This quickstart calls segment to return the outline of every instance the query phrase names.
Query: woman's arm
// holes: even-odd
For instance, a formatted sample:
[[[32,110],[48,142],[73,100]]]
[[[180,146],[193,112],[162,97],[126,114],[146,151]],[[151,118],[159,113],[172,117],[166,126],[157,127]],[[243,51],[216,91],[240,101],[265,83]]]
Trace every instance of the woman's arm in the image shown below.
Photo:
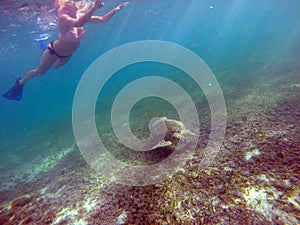
[[[70,16],[64,13],[63,13],[60,15],[58,15],[59,22],[64,23],[64,24],[76,27],[81,27],[88,22],[91,18],[96,9],[100,8],[105,5],[102,2],[102,0],[96,0],[94,6],[84,14],[79,15],[77,18],[73,18]]]
[[[108,13],[103,16],[92,16],[89,21],[91,23],[102,23],[107,21],[117,12],[121,10],[121,9],[129,4],[129,2],[126,2],[118,6],[112,10]]]

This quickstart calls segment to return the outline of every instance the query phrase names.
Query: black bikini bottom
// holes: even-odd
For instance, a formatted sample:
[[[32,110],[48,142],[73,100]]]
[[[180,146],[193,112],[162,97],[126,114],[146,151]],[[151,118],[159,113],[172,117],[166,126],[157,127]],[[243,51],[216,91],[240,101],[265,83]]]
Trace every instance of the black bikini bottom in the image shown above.
[[[50,42],[50,46],[47,47],[48,51],[49,49],[50,54],[54,54],[59,58],[66,58],[71,56],[72,54],[64,56],[60,55],[57,53],[56,52],[54,49],[53,44],[55,42],[51,41],[53,42]]]

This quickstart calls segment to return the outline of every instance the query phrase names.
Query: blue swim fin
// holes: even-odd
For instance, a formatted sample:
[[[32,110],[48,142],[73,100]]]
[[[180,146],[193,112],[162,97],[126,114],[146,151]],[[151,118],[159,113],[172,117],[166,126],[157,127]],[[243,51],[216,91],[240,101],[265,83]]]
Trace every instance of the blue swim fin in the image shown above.
[[[15,82],[14,86],[13,86],[2,96],[9,100],[20,100],[22,97],[23,93],[23,89],[24,85],[21,85],[19,81],[23,78],[18,78]]]

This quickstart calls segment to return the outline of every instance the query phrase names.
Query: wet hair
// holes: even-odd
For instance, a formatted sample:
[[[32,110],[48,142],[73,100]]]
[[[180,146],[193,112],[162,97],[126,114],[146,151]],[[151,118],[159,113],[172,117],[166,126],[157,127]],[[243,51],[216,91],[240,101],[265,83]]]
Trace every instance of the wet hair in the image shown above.
[[[56,0],[56,8],[57,6],[56,11],[56,15],[61,12],[67,7],[71,4],[74,4],[75,3],[76,5],[75,1],[71,0]]]
[[[71,1],[73,5],[74,2],[80,12],[82,13],[87,12],[93,5],[93,1],[91,0],[80,1],[70,0],[54,0],[56,1],[55,6],[56,4],[56,9],[55,11],[56,15],[60,12],[61,12],[68,6],[68,2],[70,5]]]

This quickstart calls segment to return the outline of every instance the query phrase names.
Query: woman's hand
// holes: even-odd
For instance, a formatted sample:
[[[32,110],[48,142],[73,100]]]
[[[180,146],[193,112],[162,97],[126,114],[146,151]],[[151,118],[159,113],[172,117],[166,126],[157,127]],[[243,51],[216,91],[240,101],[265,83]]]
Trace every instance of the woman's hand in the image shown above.
[[[120,5],[115,8],[115,12],[116,11],[122,10],[121,9],[129,4],[129,2],[126,2]]]
[[[103,0],[96,0],[94,4],[94,7],[98,9],[99,8],[103,7],[105,4],[101,1]]]

